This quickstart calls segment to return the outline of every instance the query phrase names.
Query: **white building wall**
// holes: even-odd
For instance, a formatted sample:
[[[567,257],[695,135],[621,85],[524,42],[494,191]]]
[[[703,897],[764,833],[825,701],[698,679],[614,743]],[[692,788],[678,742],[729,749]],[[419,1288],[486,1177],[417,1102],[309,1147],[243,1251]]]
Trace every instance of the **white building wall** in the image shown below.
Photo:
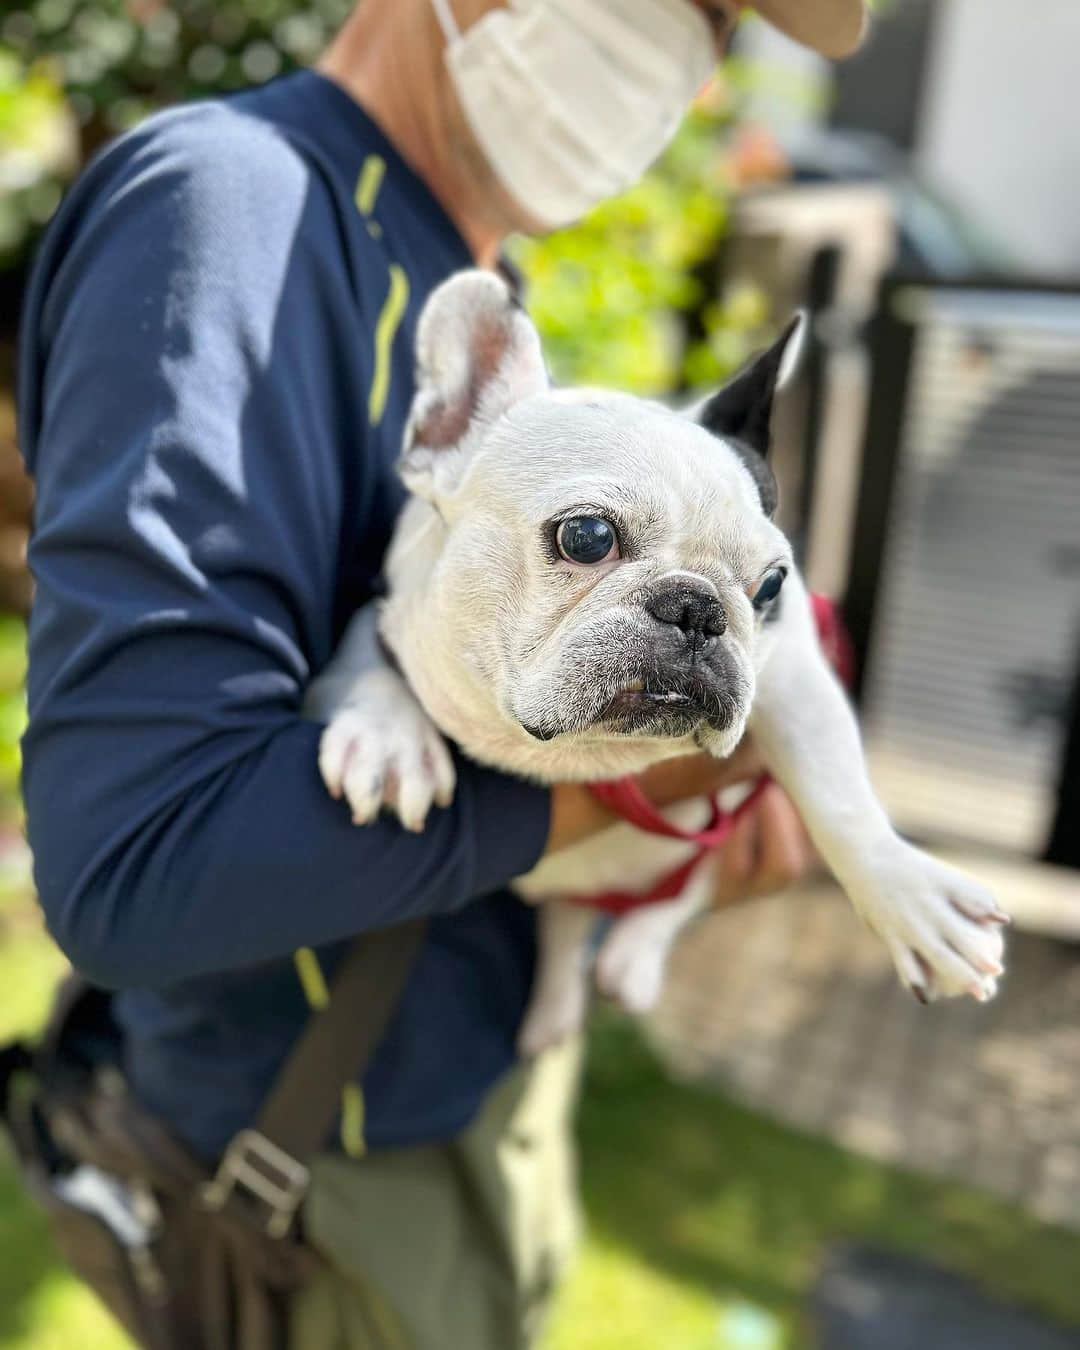
[[[919,160],[921,168],[979,221],[991,236],[1013,251],[1021,265],[1059,275],[1080,273],[1080,0],[940,0],[942,8],[927,81]]]

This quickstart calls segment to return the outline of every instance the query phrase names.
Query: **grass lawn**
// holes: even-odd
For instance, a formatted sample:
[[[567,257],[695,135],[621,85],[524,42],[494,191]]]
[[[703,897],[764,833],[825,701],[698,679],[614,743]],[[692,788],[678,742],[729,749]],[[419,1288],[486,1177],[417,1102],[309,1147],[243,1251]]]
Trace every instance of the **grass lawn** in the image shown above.
[[[547,1350],[746,1350],[811,1345],[799,1311],[828,1246],[839,1240],[865,1241],[919,1255],[977,1279],[986,1289],[1080,1327],[1080,1234],[1038,1224],[1007,1204],[973,1191],[868,1162],[814,1138],[783,1128],[710,1091],[671,1082],[630,1026],[605,1017],[594,1024],[590,1069],[581,1119],[584,1194],[589,1233],[581,1261],[561,1300]]]
[[[1014,1208],[965,1188],[940,1184],[880,1166],[771,1123],[708,1091],[671,1082],[629,1025],[607,1014],[596,1021],[581,1121],[584,1193],[588,1233],[580,1261],[561,1298],[544,1350],[794,1350],[808,1345],[799,1310],[825,1251],[837,1239],[865,1240],[915,1253],[976,1278],[987,1287],[1080,1327],[1080,1235],[1033,1223]],[[25,1350],[119,1350],[127,1344],[93,1300],[54,1262],[40,1218],[20,1193],[5,1151],[0,1147],[0,1347]],[[24,878],[0,861],[0,1041],[39,1026],[62,961],[42,933]],[[15,740],[21,723],[21,629],[0,622],[0,839],[17,827]]]

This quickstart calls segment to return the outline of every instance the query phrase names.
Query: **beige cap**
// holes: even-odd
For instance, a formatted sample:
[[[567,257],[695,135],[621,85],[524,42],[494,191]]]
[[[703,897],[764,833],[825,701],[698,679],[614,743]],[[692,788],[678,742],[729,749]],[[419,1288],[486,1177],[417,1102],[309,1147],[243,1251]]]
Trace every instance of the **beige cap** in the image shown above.
[[[828,57],[838,59],[851,54],[858,46],[866,30],[868,13],[864,0],[755,0],[753,8],[772,25],[798,42]]]

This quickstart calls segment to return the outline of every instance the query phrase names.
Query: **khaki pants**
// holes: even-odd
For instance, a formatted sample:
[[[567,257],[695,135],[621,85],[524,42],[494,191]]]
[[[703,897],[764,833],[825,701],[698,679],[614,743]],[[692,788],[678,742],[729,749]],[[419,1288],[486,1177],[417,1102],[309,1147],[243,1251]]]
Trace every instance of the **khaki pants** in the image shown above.
[[[533,1345],[555,1283],[575,1245],[578,1230],[572,1121],[581,1057],[577,1043],[548,1052],[530,1065],[518,1066],[492,1092],[478,1117],[462,1135],[449,1143],[380,1151],[356,1162],[338,1154],[318,1157],[303,1220],[308,1240],[327,1258],[327,1269],[297,1297],[291,1316],[291,1350],[524,1350]]]

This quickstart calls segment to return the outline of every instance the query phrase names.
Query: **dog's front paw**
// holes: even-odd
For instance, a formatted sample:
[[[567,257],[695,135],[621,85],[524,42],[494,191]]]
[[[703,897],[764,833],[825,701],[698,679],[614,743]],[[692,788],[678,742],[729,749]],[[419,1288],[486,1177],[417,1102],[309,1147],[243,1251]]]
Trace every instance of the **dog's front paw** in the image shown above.
[[[446,807],[452,801],[455,785],[454,764],[441,735],[403,681],[392,671],[370,676],[361,694],[335,714],[320,741],[319,770],[331,796],[348,800],[356,824],[372,822],[381,809],[392,810],[408,830],[421,831],[432,804]]]
[[[966,994],[985,1002],[997,992],[997,977],[1003,973],[1003,925],[1008,921],[992,894],[976,882],[896,838],[875,860],[872,870],[851,891],[856,908],[887,945],[901,980],[921,1002]]]

